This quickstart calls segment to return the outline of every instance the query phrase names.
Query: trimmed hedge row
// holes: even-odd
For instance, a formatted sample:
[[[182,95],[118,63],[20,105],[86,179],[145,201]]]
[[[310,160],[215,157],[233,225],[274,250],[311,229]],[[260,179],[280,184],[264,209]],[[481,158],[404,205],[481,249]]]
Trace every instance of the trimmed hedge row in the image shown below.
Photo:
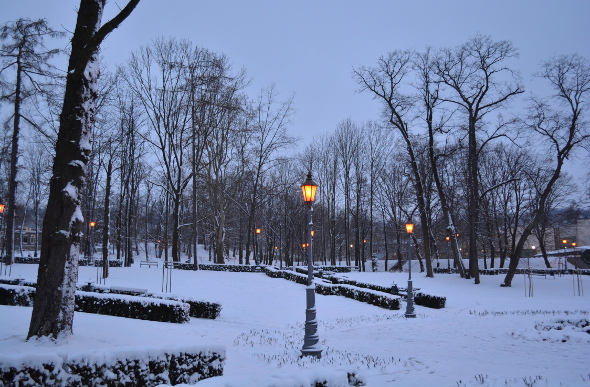
[[[190,307],[187,303],[176,301],[134,296],[95,293],[76,291],[75,311],[154,321],[180,323],[190,322]],[[31,287],[8,285],[0,285],[0,304],[16,306],[33,306],[36,289]]]
[[[19,279],[1,279],[0,284],[15,285],[22,285],[16,287],[10,292],[0,286],[0,304],[7,305],[32,306],[34,298],[36,283]],[[190,317],[212,319],[218,318],[223,307],[218,303],[202,301],[184,297],[176,297],[164,294],[154,293],[148,293],[144,296],[136,296],[142,298],[175,301],[188,304]],[[108,286],[92,284],[92,292],[103,294],[118,294],[110,290],[112,289]],[[86,293],[87,291],[86,285],[78,285],[77,290]],[[119,314],[93,312],[84,310],[84,312],[115,315]],[[26,292],[27,287],[34,288]],[[104,308],[104,302],[102,302],[103,306],[100,308]],[[26,302],[29,298],[31,302]],[[150,318],[140,318],[150,320]],[[119,316],[123,318],[128,316]],[[161,320],[152,320],[156,322]]]
[[[26,264],[40,264],[40,257],[15,257],[14,260],[15,263]],[[109,260],[109,267],[122,267],[124,261],[118,260]],[[78,266],[89,266],[89,260],[81,257],[78,261]],[[94,259],[93,266],[102,266],[102,259]]]
[[[352,285],[332,285],[316,283],[316,290],[318,294],[327,295],[337,295],[363,302],[380,307],[392,310],[399,310],[401,307],[401,297],[378,292],[367,289],[362,290]]]
[[[122,317],[154,321],[180,323],[186,323],[190,321],[190,306],[186,303],[175,301],[137,296],[132,296],[78,291],[76,294],[76,303],[75,310],[80,312],[100,314]]]
[[[0,284],[0,305],[21,306],[33,306],[34,299],[35,295],[35,288],[27,286],[14,285],[6,284]]]
[[[221,304],[217,303],[201,301],[190,298],[180,297],[174,297],[167,295],[162,294],[148,293],[146,297],[169,300],[178,301],[189,305],[189,313],[190,317],[212,319],[216,319],[220,315],[222,308]]]
[[[156,386],[162,384],[193,384],[200,380],[222,375],[225,361],[225,348],[218,346],[191,346],[181,348],[165,349],[143,349],[134,351],[117,349],[106,352],[93,352],[77,354],[64,359],[59,355],[40,355],[33,360],[18,358],[0,357],[0,385],[29,386],[98,386]]]
[[[363,289],[350,285],[326,284],[315,282],[316,293],[324,295],[337,295],[342,296],[373,305],[393,310],[399,310],[401,306],[400,297],[367,289]],[[297,283],[307,285],[307,276],[295,272],[284,270],[279,270],[269,267],[265,267],[265,273],[272,278],[282,278],[293,281]]]
[[[422,292],[416,292],[414,296],[414,302],[419,305],[431,308],[440,309],[445,307],[446,303],[446,297],[427,294]]]

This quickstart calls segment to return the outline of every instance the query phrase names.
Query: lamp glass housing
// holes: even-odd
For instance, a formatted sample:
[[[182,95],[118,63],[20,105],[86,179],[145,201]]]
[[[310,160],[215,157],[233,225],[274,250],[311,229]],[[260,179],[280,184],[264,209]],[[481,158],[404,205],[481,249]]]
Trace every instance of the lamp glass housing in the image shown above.
[[[314,202],[317,188],[318,185],[312,180],[312,176],[309,172],[305,181],[301,186],[304,202],[310,204]]]
[[[410,223],[408,223],[404,226],[406,227],[406,232],[409,234],[413,233],[414,228],[414,224]]]

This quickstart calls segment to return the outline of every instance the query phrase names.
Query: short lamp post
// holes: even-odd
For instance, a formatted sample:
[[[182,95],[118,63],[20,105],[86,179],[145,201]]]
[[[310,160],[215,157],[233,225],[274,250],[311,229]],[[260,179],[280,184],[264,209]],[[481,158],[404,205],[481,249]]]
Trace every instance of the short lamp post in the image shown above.
[[[254,256],[255,260],[255,264],[257,267],[260,263],[260,252],[259,241],[259,237],[261,233],[261,229],[260,228],[256,228],[255,232],[256,234],[256,250]]]
[[[568,263],[566,248],[567,250],[567,239],[563,239],[562,242],[564,246],[564,268],[567,272],[567,261]]]
[[[445,238],[447,243],[447,263],[449,272],[450,274],[450,236],[446,236]]]
[[[94,247],[93,237],[94,229],[96,225],[96,222],[92,221],[91,221],[89,225],[90,225],[90,250],[89,248],[90,254],[90,258],[92,258],[93,257]]]
[[[5,235],[3,231],[3,222],[1,227],[0,225],[0,242],[1,246],[0,259],[0,272],[1,270],[1,263],[3,262],[2,258],[4,255],[5,241],[4,243]],[[2,222],[3,220],[3,215],[5,207],[5,204],[0,204],[0,215],[2,215]]]
[[[405,224],[406,231],[408,235],[407,251],[409,263],[409,274],[407,290],[407,306],[405,314],[405,318],[415,318],[416,316],[414,309],[414,298],[412,282],[411,273],[412,256],[411,243],[411,234],[413,234],[414,224],[410,223]]]
[[[321,357],[322,350],[317,331],[318,325],[316,317],[315,296],[315,285],[313,281],[313,257],[312,253],[313,231],[313,223],[312,219],[313,211],[313,203],[315,199],[316,190],[318,185],[312,180],[312,174],[309,172],[305,181],[301,186],[304,201],[308,208],[307,241],[307,249],[308,282],[306,290],[306,310],[305,333],[303,346],[301,352],[303,356],[313,356],[317,358]]]

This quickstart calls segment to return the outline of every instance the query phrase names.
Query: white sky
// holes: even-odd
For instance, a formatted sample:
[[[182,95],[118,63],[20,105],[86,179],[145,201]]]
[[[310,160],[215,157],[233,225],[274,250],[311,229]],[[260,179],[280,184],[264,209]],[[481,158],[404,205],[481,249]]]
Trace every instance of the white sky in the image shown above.
[[[429,0],[405,1],[384,0],[366,1],[336,0],[300,0],[296,1],[254,0],[201,1],[197,0],[142,0],[128,20],[108,38],[103,46],[103,56],[111,64],[124,62],[132,51],[160,36],[186,38],[195,44],[228,56],[236,70],[244,66],[252,80],[252,93],[274,82],[282,97],[286,98],[294,93],[296,110],[292,130],[294,136],[309,138],[321,133],[331,133],[339,122],[347,118],[358,122],[378,118],[378,105],[368,94],[355,94],[357,87],[351,76],[353,66],[374,65],[379,56],[395,49],[435,47],[455,47],[478,33],[489,35],[495,40],[511,40],[522,56],[516,63],[522,73],[525,87],[541,61],[557,54],[578,53],[590,59],[590,0],[521,0],[517,1]],[[46,18],[52,27],[73,31],[79,0],[0,0],[0,24],[22,17]],[[127,1],[109,1],[103,22],[113,16]]]

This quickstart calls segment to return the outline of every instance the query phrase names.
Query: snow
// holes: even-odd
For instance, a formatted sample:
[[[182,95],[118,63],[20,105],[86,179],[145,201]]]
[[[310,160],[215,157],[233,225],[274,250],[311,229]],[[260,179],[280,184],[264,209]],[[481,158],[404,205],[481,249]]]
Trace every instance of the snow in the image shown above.
[[[369,386],[590,386],[590,327],[590,304],[587,295],[574,296],[576,282],[571,276],[533,277],[534,297],[526,297],[528,285],[523,275],[516,275],[510,288],[500,288],[504,276],[481,276],[481,284],[477,285],[454,274],[439,274],[430,279],[415,270],[412,274],[414,287],[425,293],[447,296],[446,308],[437,310],[415,305],[416,319],[404,318],[405,301],[400,310],[391,311],[343,297],[316,295],[318,333],[323,350],[321,359],[299,358],[303,341],[306,303],[306,286],[282,279],[271,278],[262,273],[244,273],[174,270],[172,274],[172,291],[179,296],[222,303],[221,316],[214,320],[192,318],[187,324],[164,323],[75,312],[74,335],[56,345],[48,340],[25,342],[32,308],[0,305],[0,363],[11,363],[24,358],[31,362],[46,354],[56,359],[79,356],[102,358],[116,358],[126,353],[142,354],[159,349],[194,346],[216,349],[224,345],[227,357],[223,376],[198,382],[199,387],[306,386],[315,379],[328,380],[331,386],[347,386],[347,373],[354,373]],[[129,268],[110,268],[106,285],[147,289],[158,293],[162,288],[163,269],[139,267],[138,258],[136,266]],[[351,279],[383,286],[406,286],[408,273],[359,272],[343,274]],[[14,264],[12,278],[36,279],[37,265]],[[80,283],[95,281],[97,267],[79,267]],[[531,259],[532,265],[541,266],[541,259]],[[588,289],[588,276],[581,279]]]

